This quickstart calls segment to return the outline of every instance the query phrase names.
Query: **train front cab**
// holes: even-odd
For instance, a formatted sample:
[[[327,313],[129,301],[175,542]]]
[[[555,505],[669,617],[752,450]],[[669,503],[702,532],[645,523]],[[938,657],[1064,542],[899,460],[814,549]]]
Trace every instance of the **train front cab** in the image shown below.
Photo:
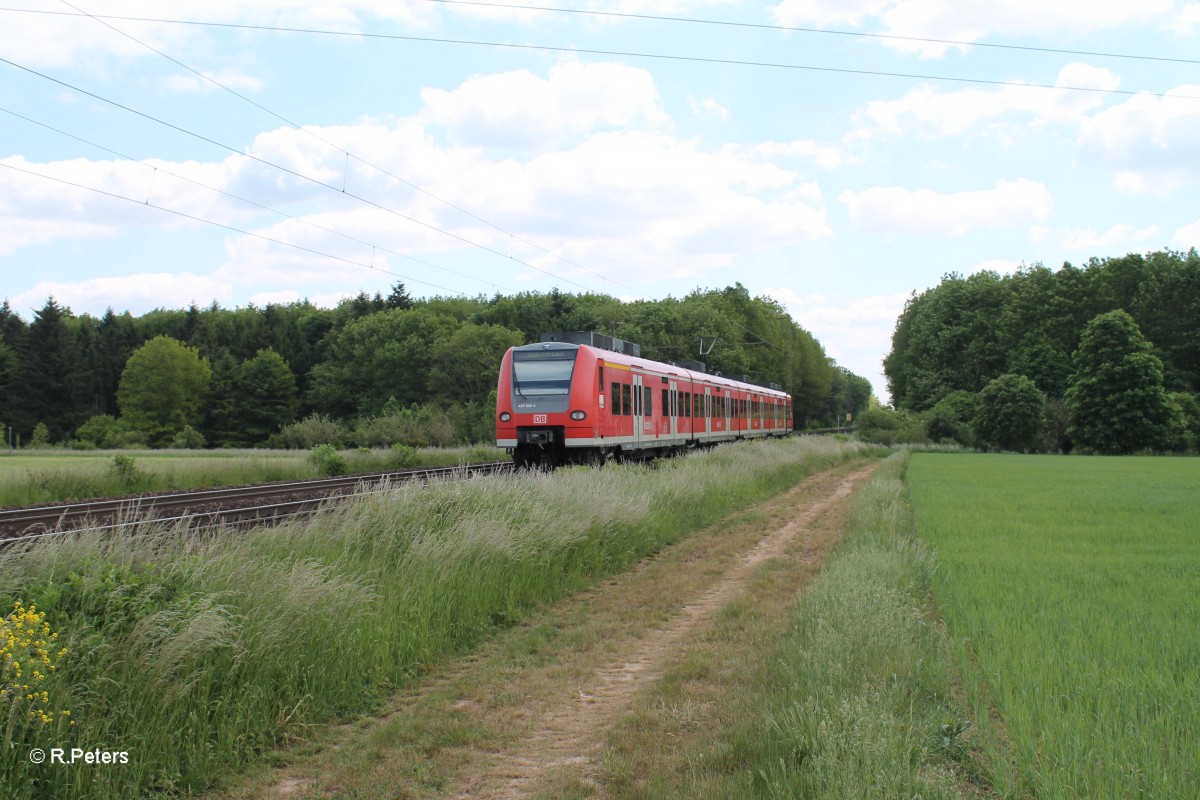
[[[607,421],[604,395],[604,360],[594,348],[562,342],[544,342],[510,349],[502,362],[497,391],[497,445],[509,449],[516,465],[552,467],[570,463],[596,463],[604,459],[607,449],[603,444]]]

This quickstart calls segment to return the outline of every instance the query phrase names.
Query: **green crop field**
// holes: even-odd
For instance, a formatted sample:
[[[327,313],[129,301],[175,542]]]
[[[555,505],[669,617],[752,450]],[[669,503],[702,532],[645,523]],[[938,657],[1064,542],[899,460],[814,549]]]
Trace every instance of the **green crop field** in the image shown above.
[[[966,690],[980,728],[978,744],[986,753],[992,782],[1005,795],[1045,798],[1177,798],[1197,796],[1200,775],[1200,459],[917,454],[911,460],[909,476],[917,533],[938,551],[934,593],[958,652]]]

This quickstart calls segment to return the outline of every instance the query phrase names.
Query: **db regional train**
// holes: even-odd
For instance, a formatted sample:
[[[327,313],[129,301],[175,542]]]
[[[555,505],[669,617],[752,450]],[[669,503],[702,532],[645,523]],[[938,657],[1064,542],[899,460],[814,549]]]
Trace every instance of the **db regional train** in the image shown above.
[[[789,435],[793,428],[791,397],[776,387],[765,387],[704,372],[701,365],[688,362],[688,367],[642,359],[639,347],[592,332],[543,334],[539,343],[510,348],[503,358],[498,379],[496,441],[512,455],[515,465],[552,467],[567,464],[599,464],[611,459],[648,459],[697,447],[746,438]]]

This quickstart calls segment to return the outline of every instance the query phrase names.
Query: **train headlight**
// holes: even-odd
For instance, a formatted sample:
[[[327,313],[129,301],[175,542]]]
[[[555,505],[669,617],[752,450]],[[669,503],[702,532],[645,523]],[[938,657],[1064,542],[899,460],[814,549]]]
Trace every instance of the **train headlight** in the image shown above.
[[[583,421],[586,417],[586,412],[580,410],[576,410],[571,412],[570,416],[572,420],[579,421]]]
[[[501,422],[509,422],[513,416],[509,412],[505,411],[500,414],[499,418]]]

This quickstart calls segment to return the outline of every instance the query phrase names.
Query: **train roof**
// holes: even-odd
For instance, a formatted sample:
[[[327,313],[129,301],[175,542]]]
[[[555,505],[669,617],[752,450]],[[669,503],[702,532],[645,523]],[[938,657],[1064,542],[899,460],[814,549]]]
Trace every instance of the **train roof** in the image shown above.
[[[705,372],[690,370],[680,365],[661,362],[586,344],[579,344],[557,341],[544,341],[539,343],[513,347],[512,351],[519,351],[577,349],[589,352],[605,362],[638,368],[663,375],[685,377],[689,380],[744,391],[750,391],[770,396],[783,398],[790,397],[788,393],[780,390]]]

